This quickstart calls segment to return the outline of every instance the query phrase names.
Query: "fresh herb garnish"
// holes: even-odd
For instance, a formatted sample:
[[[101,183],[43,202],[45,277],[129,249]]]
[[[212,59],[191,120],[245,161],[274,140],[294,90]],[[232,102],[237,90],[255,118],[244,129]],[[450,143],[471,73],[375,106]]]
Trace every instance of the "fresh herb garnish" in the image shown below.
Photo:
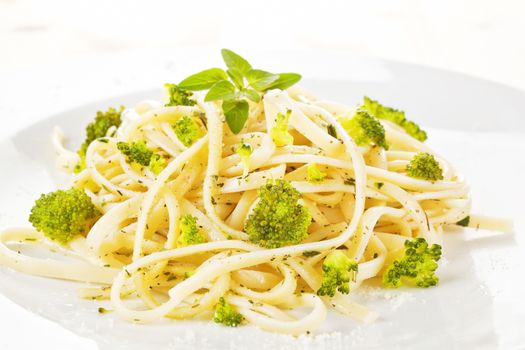
[[[190,76],[180,82],[177,86],[181,89],[190,91],[209,90],[205,97],[205,102],[216,101],[222,101],[222,109],[227,123],[230,129],[234,134],[238,134],[244,126],[248,118],[249,112],[249,105],[247,99],[257,103],[261,98],[260,94],[270,89],[280,89],[284,90],[295,84],[301,79],[301,75],[294,73],[280,73],[276,74],[258,69],[254,69],[248,61],[239,55],[228,49],[222,49],[221,52],[223,59],[227,67],[226,71],[220,68],[213,68],[205,70]]]
[[[231,130],[234,134],[238,134],[242,129],[248,118],[249,110],[249,103],[245,100],[224,100],[222,106],[223,112],[225,116],[227,124]]]
[[[202,90],[209,89],[215,84],[220,81],[224,81],[228,78],[226,74],[222,69],[218,68],[212,68],[200,72],[196,74],[192,75],[180,82],[179,86],[180,88],[192,91],[198,91]]]
[[[334,125],[333,124],[329,124],[326,126],[328,134],[331,136],[335,138],[337,138],[337,132]]]
[[[461,220],[457,222],[456,221],[456,225],[463,226],[463,227],[467,227],[469,225],[470,221],[470,216],[467,216]]]
[[[350,185],[355,186],[355,179],[350,177],[348,179],[347,177],[344,181],[345,186],[346,185]]]
[[[302,254],[303,256],[308,257],[312,257],[317,255],[321,253],[318,251],[304,251]]]

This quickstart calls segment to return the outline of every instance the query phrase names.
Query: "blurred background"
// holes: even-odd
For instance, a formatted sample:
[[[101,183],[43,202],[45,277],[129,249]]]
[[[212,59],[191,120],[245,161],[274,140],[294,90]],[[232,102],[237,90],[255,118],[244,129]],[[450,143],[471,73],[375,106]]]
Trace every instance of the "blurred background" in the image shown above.
[[[65,63],[86,55],[102,54],[109,55],[132,51],[198,47],[229,47],[242,52],[248,49],[330,49],[347,50],[358,55],[377,57],[432,66],[461,72],[502,82],[525,90],[525,20],[525,3],[521,0],[394,0],[350,1],[346,0],[300,1],[267,0],[263,1],[224,0],[220,1],[192,0],[184,1],[162,0],[143,1],[59,0],[0,0],[0,73],[24,70],[34,66]]]
[[[9,121],[0,129],[0,138],[38,117],[92,100],[151,86],[168,79],[165,72],[178,70],[169,59],[174,51],[181,57],[187,49],[215,57],[201,57],[202,62],[219,62],[218,48],[228,47],[250,58],[250,52],[295,51],[308,55],[323,51],[407,62],[450,70],[498,82],[525,90],[525,2],[521,0],[394,0],[350,1],[346,0],[300,1],[269,0],[261,1],[224,0],[220,1],[190,0],[185,1],[163,0],[138,1],[82,0],[0,0],[0,119]],[[79,338],[55,324],[35,316],[0,296],[0,349],[97,349],[92,341]],[[308,73],[317,77],[329,74],[332,79],[345,64],[340,62],[338,67],[323,67],[321,62],[317,71]],[[138,61],[149,69],[135,69]],[[272,57],[277,63],[280,57]]]

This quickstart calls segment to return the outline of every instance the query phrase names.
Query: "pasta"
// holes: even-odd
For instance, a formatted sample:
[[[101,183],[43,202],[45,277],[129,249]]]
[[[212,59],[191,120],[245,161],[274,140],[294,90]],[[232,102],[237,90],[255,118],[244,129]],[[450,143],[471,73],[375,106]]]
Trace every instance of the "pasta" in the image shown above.
[[[445,228],[469,217],[471,226],[507,231],[512,223],[503,220],[471,215],[468,185],[448,161],[390,120],[380,119],[389,149],[373,145],[357,145],[341,121],[340,116],[355,114],[354,108],[318,99],[296,86],[286,89],[268,89],[258,102],[249,101],[249,116],[240,133],[233,133],[228,127],[219,101],[208,102],[203,92],[194,92],[194,105],[167,105],[154,101],[146,101],[122,111],[122,124],[107,131],[106,137],[93,140],[85,149],[85,169],[73,173],[80,156],[64,147],[64,134],[57,128],[52,136],[59,166],[72,174],[71,187],[83,190],[102,215],[88,231],[63,244],[50,239],[39,230],[20,228],[4,230],[0,236],[0,263],[22,272],[42,276],[91,283],[79,289],[80,298],[110,299],[114,309],[122,318],[139,323],[152,322],[164,317],[182,319],[211,314],[221,298],[236,310],[245,321],[268,331],[297,335],[312,332],[324,321],[328,307],[364,322],[372,322],[378,314],[351,301],[351,293],[367,280],[382,276],[394,253],[402,249],[405,242],[421,236],[430,244],[442,245]],[[311,216],[306,237],[294,244],[268,248],[252,240],[244,228],[259,200],[258,189],[277,179],[284,180],[301,194],[300,204]],[[357,272],[349,283],[350,296],[338,292],[333,298],[317,293],[323,282],[323,263],[333,250],[341,251],[357,266]],[[421,152],[433,155],[442,170],[442,179],[432,181],[408,176],[406,169],[411,159]],[[119,142],[141,142],[164,162],[160,171],[130,163]],[[12,243],[37,244],[73,257],[79,262],[33,258],[10,249]],[[175,134],[173,125],[189,115],[203,132],[193,143],[187,144]],[[197,244],[181,244],[183,218],[189,215],[197,222],[203,237]],[[286,132],[294,139],[291,143],[280,146],[273,136],[279,114],[289,116]],[[288,310],[306,307],[309,311],[299,317]],[[244,158],[236,149],[241,143],[251,152]],[[309,181],[310,171],[318,171],[320,180]],[[128,301],[139,298],[142,307]]]

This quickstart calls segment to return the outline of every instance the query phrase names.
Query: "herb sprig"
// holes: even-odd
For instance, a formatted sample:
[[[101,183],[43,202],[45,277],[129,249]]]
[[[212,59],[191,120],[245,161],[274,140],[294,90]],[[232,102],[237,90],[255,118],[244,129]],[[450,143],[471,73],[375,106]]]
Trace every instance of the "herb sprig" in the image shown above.
[[[252,68],[251,64],[245,59],[231,50],[225,49],[221,50],[222,57],[227,67],[226,71],[220,68],[213,68],[205,70],[190,76],[180,82],[177,87],[185,90],[194,91],[199,91],[208,89],[205,99],[206,102],[215,101],[222,101],[222,109],[229,127],[234,134],[238,134],[244,126],[248,118],[249,112],[249,106],[248,99],[256,103],[260,101],[261,97],[261,93],[271,89],[279,89],[284,90],[295,84],[301,79],[301,75],[294,73],[281,73],[275,74],[262,70]]]

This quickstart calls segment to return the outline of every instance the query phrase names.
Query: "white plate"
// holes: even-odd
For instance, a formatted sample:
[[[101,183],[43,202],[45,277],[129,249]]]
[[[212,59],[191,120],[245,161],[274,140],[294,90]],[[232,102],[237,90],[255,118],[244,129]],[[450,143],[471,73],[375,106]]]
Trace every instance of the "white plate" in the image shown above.
[[[456,74],[404,64],[374,61],[372,65],[381,67],[379,77],[376,71],[365,70],[357,80],[305,81],[304,85],[320,96],[349,104],[357,103],[365,94],[407,111],[409,116],[427,127],[432,127],[429,143],[461,169],[471,183],[475,212],[515,218],[516,233],[503,235],[472,231],[451,233],[446,237],[443,262],[439,270],[441,282],[437,288],[384,291],[372,287],[361,289],[353,295],[355,299],[380,313],[381,318],[373,325],[363,325],[331,312],[326,322],[313,336],[296,338],[266,333],[250,326],[233,329],[222,327],[207,321],[168,321],[147,325],[133,325],[120,320],[116,314],[98,315],[99,302],[80,300],[76,297],[77,284],[28,276],[0,267],[0,291],[10,299],[35,313],[52,320],[80,335],[95,339],[102,349],[218,349],[222,348],[301,349],[356,349],[393,348],[413,349],[432,348],[523,348],[525,344],[524,320],[525,316],[525,286],[522,259],[525,253],[523,236],[518,235],[524,233],[523,208],[525,169],[525,117],[524,94],[506,87]],[[95,111],[111,105],[130,104],[146,98],[156,98],[160,91],[145,91],[87,105],[55,115],[28,127],[0,143],[0,157],[2,164],[9,164],[9,171],[0,171],[0,227],[25,224],[28,212],[35,198],[63,183],[63,178],[54,170],[54,159],[49,136],[54,125],[59,125],[74,139],[80,140],[85,125]]]

